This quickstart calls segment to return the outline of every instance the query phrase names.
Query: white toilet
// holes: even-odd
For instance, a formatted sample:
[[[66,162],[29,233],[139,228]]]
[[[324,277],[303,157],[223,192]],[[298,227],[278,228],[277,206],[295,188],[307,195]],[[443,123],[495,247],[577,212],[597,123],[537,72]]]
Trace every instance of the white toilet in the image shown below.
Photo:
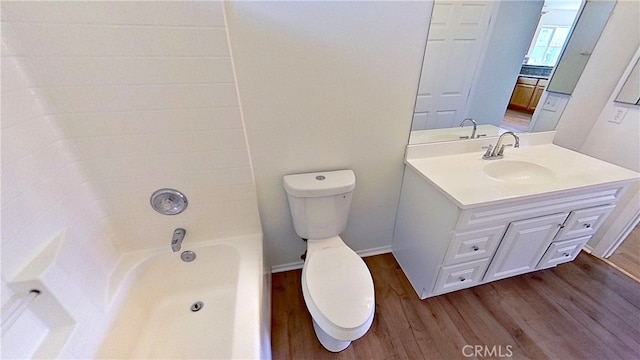
[[[296,233],[307,241],[307,252],[301,279],[303,296],[307,307],[312,317],[314,329],[321,344],[329,351],[338,352],[348,347],[351,342],[363,336],[368,330],[373,322],[375,305],[373,280],[365,263],[355,252],[346,245],[338,235],[346,229],[347,222],[352,193],[355,188],[355,173],[350,170],[340,170],[314,173],[287,175],[283,178]]]

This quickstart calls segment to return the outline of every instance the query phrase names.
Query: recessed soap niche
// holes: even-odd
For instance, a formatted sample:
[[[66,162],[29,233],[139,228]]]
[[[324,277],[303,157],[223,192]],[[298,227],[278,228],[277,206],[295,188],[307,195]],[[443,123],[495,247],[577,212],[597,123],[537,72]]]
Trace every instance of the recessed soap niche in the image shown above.
[[[74,329],[76,323],[69,310],[64,307],[55,295],[63,286],[60,275],[62,271],[57,263],[60,248],[64,240],[64,230],[46,242],[42,248],[36,251],[24,267],[5,279],[7,286],[13,291],[13,295],[4,304],[2,310],[2,333],[3,341],[17,335],[22,341],[29,340],[32,342],[22,346],[21,351],[31,353],[31,358],[56,358]],[[38,320],[42,325],[41,337],[34,335],[32,339],[26,339],[22,335],[26,322]],[[7,354],[11,349],[5,345],[3,351],[3,355]]]

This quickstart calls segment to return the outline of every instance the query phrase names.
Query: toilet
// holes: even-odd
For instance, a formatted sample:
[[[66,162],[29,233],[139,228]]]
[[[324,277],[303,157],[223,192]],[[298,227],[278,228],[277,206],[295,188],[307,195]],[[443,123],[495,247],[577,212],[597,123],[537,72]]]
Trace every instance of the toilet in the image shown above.
[[[314,329],[319,342],[329,351],[338,352],[347,348],[351,342],[363,336],[371,326],[374,317],[375,303],[373,281],[370,272],[362,258],[346,245],[339,236],[346,228],[352,194],[355,188],[355,173],[351,170],[341,170],[323,172],[287,175],[283,179],[296,234],[307,241],[307,251],[301,279],[303,296],[308,310],[311,315]]]

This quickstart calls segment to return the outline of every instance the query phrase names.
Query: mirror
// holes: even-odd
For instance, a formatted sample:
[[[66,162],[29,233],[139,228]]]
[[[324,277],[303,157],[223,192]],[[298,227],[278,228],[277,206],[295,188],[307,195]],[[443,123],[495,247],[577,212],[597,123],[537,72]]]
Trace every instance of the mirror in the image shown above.
[[[552,73],[558,59],[562,59],[565,39],[575,36],[571,32],[576,16],[582,9],[582,0],[472,1],[468,2],[435,0],[416,101],[411,134],[409,144],[428,142],[462,140],[472,137],[496,136],[505,131],[523,132],[528,130],[531,117]]]
[[[635,105],[640,105],[640,61],[636,61],[636,62],[631,72],[628,76],[623,86],[617,96],[614,102],[617,102]]]

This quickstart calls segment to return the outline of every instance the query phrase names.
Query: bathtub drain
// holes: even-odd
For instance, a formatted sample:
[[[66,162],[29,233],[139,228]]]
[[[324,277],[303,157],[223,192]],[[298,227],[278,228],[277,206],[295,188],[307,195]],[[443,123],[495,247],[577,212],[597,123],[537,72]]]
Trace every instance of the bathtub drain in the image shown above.
[[[196,259],[196,254],[192,251],[188,251],[188,250],[181,253],[181,259],[185,262],[190,262]]]
[[[194,312],[196,312],[202,309],[204,304],[200,301],[196,301],[191,307],[191,311]]]

